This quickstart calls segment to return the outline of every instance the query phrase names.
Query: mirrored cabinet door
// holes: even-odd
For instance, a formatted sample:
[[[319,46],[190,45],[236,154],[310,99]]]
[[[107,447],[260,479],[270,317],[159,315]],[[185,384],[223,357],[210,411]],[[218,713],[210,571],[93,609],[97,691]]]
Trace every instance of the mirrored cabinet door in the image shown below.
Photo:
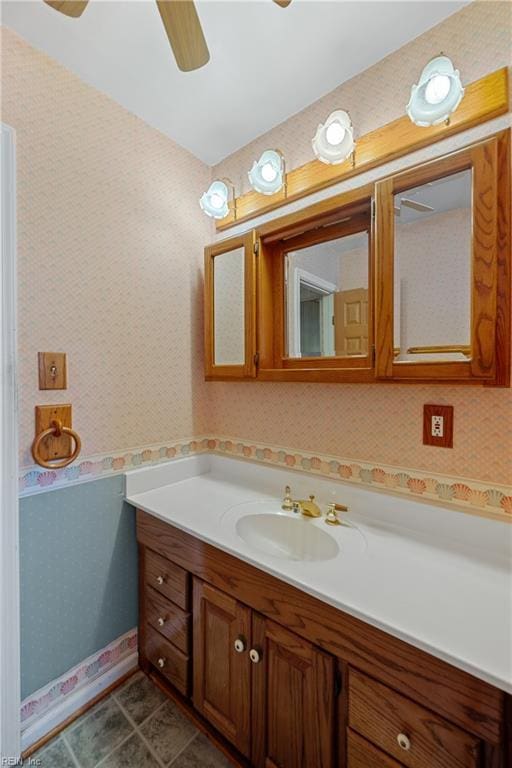
[[[369,231],[365,230],[289,251],[285,255],[286,353],[288,358],[367,357],[369,345]]]
[[[205,248],[205,373],[207,378],[242,378],[255,375],[255,302],[254,298],[255,288],[254,240],[253,233],[249,233]]]
[[[376,185],[378,286],[377,374],[381,377],[404,378],[493,378],[495,374],[495,351],[498,248],[497,211],[497,143],[494,139],[387,179]]]

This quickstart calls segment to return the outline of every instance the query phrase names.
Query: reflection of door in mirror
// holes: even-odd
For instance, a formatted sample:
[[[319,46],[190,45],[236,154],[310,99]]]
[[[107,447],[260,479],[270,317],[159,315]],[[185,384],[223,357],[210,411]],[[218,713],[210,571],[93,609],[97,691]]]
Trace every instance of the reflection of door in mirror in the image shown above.
[[[335,339],[335,355],[342,356],[367,355],[368,349],[368,288],[356,288],[337,292],[335,296],[334,311],[334,321],[336,330]]]
[[[471,273],[472,225],[471,194],[472,170],[464,170],[397,193],[394,197],[395,223],[394,290],[394,342],[396,361],[447,360],[466,360],[470,354],[471,332]]]
[[[214,314],[214,365],[243,365],[245,360],[245,316],[244,293],[245,289],[244,248],[239,248],[216,255],[214,261]]]
[[[286,288],[286,329],[287,355],[292,358],[309,357],[333,357],[366,356],[368,352],[368,232],[359,232],[288,252],[285,264]]]

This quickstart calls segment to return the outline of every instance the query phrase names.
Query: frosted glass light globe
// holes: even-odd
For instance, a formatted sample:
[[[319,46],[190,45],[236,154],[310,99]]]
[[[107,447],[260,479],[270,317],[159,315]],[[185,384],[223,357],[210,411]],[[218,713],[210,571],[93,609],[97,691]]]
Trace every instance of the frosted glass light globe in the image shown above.
[[[325,135],[328,143],[333,146],[337,146],[341,144],[345,136],[346,130],[338,121],[334,121],[329,125],[327,126]]]
[[[283,187],[285,180],[285,174],[284,159],[281,153],[277,150],[273,150],[269,149],[264,151],[258,160],[254,162],[252,167],[248,174],[249,181],[253,189],[260,194],[271,195],[276,193]]]
[[[354,151],[355,145],[353,134],[353,128],[350,117],[346,111],[342,110],[334,110],[327,118],[324,123],[320,123],[317,128],[316,134],[312,140],[312,148],[317,159],[326,164],[339,164],[346,160]]]
[[[455,69],[452,61],[446,56],[441,54],[427,63],[420,76],[418,84],[412,85],[410,98],[406,108],[406,113],[414,124],[423,127],[438,125],[446,121],[458,107],[464,95],[464,89],[461,82],[459,71]]]
[[[429,104],[436,105],[442,102],[447,96],[450,90],[451,84],[450,78],[446,75],[436,75],[430,79],[425,88],[425,99]]]

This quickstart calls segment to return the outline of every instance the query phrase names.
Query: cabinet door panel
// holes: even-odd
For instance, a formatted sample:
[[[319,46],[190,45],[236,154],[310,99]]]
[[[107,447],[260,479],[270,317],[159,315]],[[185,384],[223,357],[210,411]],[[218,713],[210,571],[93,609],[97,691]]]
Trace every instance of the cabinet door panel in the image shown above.
[[[250,663],[248,655],[251,615],[250,609],[211,586],[195,578],[193,589],[194,635],[194,703],[197,709],[232,743],[245,755],[249,755],[250,743]],[[238,653],[235,649],[235,641],[239,638],[243,638],[246,650]]]
[[[257,614],[253,614],[253,647],[260,652],[261,661],[253,665],[252,676],[253,693],[252,704],[253,738],[253,763],[259,768],[331,768],[334,764],[335,676],[334,659],[308,642]]]
[[[376,184],[377,266],[377,319],[376,370],[378,378],[454,380],[493,380],[496,376],[496,339],[499,243],[498,238],[498,138],[492,137],[476,145],[397,174]]]
[[[256,351],[256,274],[255,235],[253,231],[212,245],[205,249],[204,305],[205,311],[205,375],[207,379],[232,379],[251,378],[256,375],[255,355]]]

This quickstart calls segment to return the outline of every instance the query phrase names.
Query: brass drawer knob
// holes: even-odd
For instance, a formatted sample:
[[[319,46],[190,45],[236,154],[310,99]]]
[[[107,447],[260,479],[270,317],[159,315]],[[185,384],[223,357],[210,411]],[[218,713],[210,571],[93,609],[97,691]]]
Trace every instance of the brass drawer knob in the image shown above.
[[[163,585],[164,581],[164,578],[162,576],[158,576],[156,579],[156,580],[159,585]]]
[[[165,620],[161,617],[160,616],[157,620],[158,625],[161,627],[163,627],[165,623]]]
[[[165,664],[165,659],[161,657],[160,657],[157,662],[158,665],[160,669],[164,668]]]
[[[234,642],[234,648],[237,653],[243,653],[246,649],[246,643],[244,638],[242,637],[238,637]]]
[[[252,648],[249,653],[250,661],[256,664],[260,662],[261,660],[261,652],[254,648]]]
[[[399,747],[405,751],[409,751],[411,747],[411,743],[409,738],[403,733],[399,733],[397,737],[397,740]]]

